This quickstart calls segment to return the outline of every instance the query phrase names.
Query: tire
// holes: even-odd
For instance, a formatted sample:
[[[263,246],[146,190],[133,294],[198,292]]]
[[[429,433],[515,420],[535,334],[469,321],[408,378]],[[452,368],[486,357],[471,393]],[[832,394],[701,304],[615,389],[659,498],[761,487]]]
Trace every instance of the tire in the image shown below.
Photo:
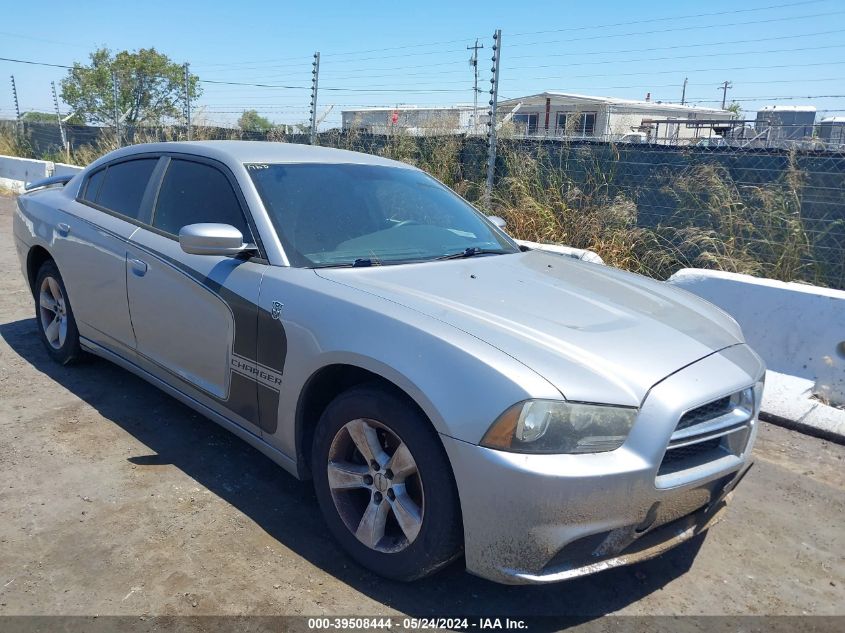
[[[59,364],[68,365],[78,361],[82,355],[79,340],[79,335],[66,289],[60,273],[54,261],[48,260],[42,264],[37,275],[33,293],[35,301],[35,311],[39,334],[48,354]]]
[[[330,532],[355,561],[381,576],[400,581],[409,581],[433,574],[457,558],[462,552],[462,525],[457,492],[448,458],[430,422],[400,395],[376,385],[356,386],[343,393],[330,403],[319,420],[312,446],[312,471],[317,499]]]

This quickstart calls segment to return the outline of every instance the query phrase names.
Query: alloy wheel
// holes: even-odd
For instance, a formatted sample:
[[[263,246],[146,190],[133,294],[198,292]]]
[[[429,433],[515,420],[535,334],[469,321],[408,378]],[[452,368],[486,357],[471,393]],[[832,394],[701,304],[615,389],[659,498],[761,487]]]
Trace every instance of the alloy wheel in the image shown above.
[[[65,299],[58,281],[50,276],[45,276],[39,290],[39,309],[40,323],[46,339],[51,347],[58,350],[62,348],[67,336],[68,318]]]
[[[416,462],[406,444],[384,424],[371,419],[355,419],[342,426],[333,439],[328,455],[327,472],[332,499],[339,515],[348,529],[366,546],[379,552],[392,553],[402,551],[416,540],[422,526],[424,510],[424,493]]]

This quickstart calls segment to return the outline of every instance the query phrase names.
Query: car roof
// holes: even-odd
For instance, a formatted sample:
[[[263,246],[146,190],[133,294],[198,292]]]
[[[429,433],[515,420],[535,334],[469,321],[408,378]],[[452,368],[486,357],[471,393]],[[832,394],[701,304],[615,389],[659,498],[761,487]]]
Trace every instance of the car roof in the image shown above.
[[[279,142],[227,140],[211,140],[207,141],[186,141],[136,144],[111,152],[96,162],[100,163],[136,154],[155,152],[184,153],[218,160],[225,163],[300,163],[376,165],[392,167],[415,169],[408,164],[369,154],[325,147]]]

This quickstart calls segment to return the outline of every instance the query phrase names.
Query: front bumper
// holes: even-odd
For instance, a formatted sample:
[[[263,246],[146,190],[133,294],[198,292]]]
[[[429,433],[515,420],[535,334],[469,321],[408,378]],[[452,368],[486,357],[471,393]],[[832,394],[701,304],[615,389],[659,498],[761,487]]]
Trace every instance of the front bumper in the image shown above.
[[[752,419],[739,447],[732,452],[719,453],[718,458],[667,473],[660,469],[669,439],[684,411],[755,384],[765,372],[761,360],[745,345],[737,345],[710,356],[679,371],[652,388],[624,445],[613,452],[579,455],[528,455],[492,450],[444,436],[443,440],[453,468],[461,502],[464,525],[466,565],[470,572],[497,582],[520,584],[560,581],[651,558],[690,538],[716,523],[721,517],[731,491],[745,473],[757,428],[756,418]]]

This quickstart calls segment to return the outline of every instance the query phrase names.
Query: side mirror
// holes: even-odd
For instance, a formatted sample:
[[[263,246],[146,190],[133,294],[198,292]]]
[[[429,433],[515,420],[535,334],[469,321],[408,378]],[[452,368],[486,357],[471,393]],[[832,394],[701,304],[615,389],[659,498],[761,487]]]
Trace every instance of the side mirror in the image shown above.
[[[506,221],[499,216],[490,215],[486,217],[495,225],[500,229],[504,231],[506,227]]]
[[[213,223],[198,223],[181,227],[179,234],[179,242],[183,251],[190,254],[203,255],[234,255],[249,250],[252,246],[244,243],[242,233],[232,225]]]

